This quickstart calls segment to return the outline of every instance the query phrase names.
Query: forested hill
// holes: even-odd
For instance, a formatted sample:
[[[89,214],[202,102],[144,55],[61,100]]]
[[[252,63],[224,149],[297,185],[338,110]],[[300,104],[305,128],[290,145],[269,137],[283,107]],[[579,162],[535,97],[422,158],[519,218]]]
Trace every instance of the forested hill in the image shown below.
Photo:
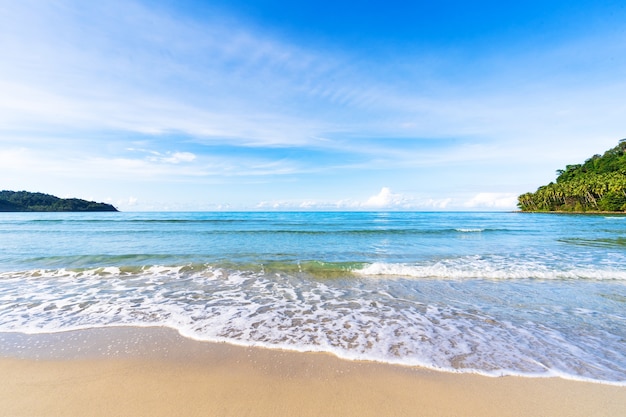
[[[518,207],[523,211],[561,211],[565,212],[626,211],[626,139],[622,139],[616,147],[607,151],[602,155],[596,155],[586,160],[583,164],[567,165],[565,170],[558,170],[556,182],[538,188],[536,192],[523,194],[518,197]]]
[[[112,211],[118,211],[115,207],[111,205],[103,203],[98,203],[74,198],[64,199],[42,193],[35,193],[23,191],[16,192],[3,190],[5,191],[0,191],[0,212],[89,212]]]

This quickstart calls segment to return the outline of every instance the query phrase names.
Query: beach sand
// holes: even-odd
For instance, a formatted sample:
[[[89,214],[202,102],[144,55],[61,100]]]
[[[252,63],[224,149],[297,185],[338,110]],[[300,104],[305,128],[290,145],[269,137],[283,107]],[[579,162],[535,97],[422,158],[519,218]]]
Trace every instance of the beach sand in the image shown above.
[[[626,416],[626,388],[552,378],[486,377],[469,374],[453,374],[422,369],[365,362],[346,361],[327,354],[290,352],[193,341],[180,336],[173,330],[161,328],[115,328],[86,330],[45,335],[0,334],[0,416],[326,416],[608,416]]]

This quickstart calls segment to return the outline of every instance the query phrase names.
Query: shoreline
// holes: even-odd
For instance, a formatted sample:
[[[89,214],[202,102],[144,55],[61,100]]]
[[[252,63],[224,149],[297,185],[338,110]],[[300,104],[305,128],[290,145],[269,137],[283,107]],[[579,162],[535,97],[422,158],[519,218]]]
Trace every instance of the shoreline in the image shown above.
[[[33,360],[67,360],[119,358],[147,358],[169,360],[183,356],[188,360],[201,360],[203,350],[210,351],[216,349],[247,349],[299,355],[316,355],[327,356],[342,362],[379,365],[386,367],[399,368],[454,375],[469,375],[487,378],[560,379],[566,381],[594,384],[626,388],[626,381],[597,380],[569,375],[551,374],[530,374],[507,372],[489,372],[472,369],[449,369],[363,358],[344,357],[333,352],[322,350],[300,350],[295,348],[267,346],[260,344],[249,344],[230,341],[217,341],[203,340],[181,334],[178,329],[160,325],[119,325],[115,326],[92,327],[39,333],[28,333],[16,331],[0,332],[0,359],[7,358]]]
[[[547,211],[535,210],[516,210],[511,213],[525,213],[538,214],[536,213],[543,214],[563,214],[584,215],[586,214],[591,215],[626,215],[626,211],[551,211],[545,210]]]
[[[168,415],[331,416],[381,416],[385,415],[428,416],[593,416],[626,415],[626,387],[568,380],[558,378],[490,377],[466,373],[452,373],[388,364],[344,360],[327,353],[305,353],[196,341],[180,336],[176,330],[160,327],[114,327],[35,335],[0,333],[0,371],[4,381],[0,386],[0,416],[102,416],[107,415],[152,416]]]

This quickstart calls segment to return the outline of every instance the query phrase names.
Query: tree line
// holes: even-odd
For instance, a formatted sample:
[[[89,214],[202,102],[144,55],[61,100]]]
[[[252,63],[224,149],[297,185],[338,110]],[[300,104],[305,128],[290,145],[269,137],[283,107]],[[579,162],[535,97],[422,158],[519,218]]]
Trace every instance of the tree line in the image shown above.
[[[108,211],[118,211],[115,207],[109,204],[96,202],[73,198],[65,199],[42,193],[36,193],[24,191],[9,191],[5,190],[0,192],[0,211],[5,212],[85,212]]]
[[[577,212],[604,211],[626,211],[626,139],[622,139],[617,146],[607,151],[602,155],[595,155],[587,160],[583,164],[567,165],[565,170],[558,170],[556,181],[540,187],[533,193],[526,193],[518,197],[518,207],[523,211],[554,211]]]

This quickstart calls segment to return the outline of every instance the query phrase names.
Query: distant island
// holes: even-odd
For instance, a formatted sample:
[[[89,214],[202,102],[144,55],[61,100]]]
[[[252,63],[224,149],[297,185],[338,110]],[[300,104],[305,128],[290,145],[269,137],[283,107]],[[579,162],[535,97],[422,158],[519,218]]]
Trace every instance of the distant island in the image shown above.
[[[539,187],[536,192],[523,194],[518,197],[518,207],[523,211],[556,212],[626,212],[626,139],[622,139],[616,147],[607,151],[602,155],[597,154],[586,160],[583,164],[567,165],[565,170],[558,170],[556,182]]]
[[[0,212],[117,212],[118,210],[110,204],[100,203],[74,198],[65,199],[42,193],[36,193],[24,191],[9,191],[5,190],[0,192]]]

